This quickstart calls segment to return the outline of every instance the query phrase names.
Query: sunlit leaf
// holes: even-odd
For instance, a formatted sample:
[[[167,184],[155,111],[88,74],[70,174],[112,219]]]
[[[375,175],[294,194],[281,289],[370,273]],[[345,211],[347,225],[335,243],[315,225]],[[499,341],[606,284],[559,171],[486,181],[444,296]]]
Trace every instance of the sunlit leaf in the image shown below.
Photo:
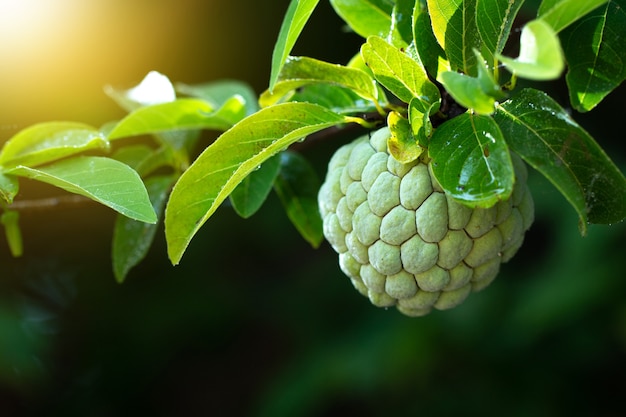
[[[230,195],[230,200],[235,212],[243,218],[249,218],[260,209],[262,205],[271,191],[280,167],[280,157],[277,155],[267,160],[240,182]]]
[[[269,90],[272,91],[284,64],[306,23],[320,0],[291,0],[280,30],[277,41],[273,50]]]
[[[377,111],[376,107],[372,101],[366,100],[355,93],[352,89],[328,84],[313,84],[302,87],[289,98],[289,101],[296,102],[306,102],[320,105],[340,114],[347,114],[364,113]]]
[[[413,42],[413,11],[417,0],[396,0],[391,16],[391,29],[388,38],[394,46],[402,47],[406,47]]]
[[[307,103],[283,103],[263,109],[245,119],[226,132],[204,151],[181,177],[174,188],[166,209],[165,224],[169,256],[172,263],[177,264],[194,235],[242,180],[266,160],[291,144],[315,132],[350,120],[318,105]]]
[[[117,126],[111,131],[108,137],[111,140],[125,137],[156,133],[169,130],[186,130],[201,129],[226,130],[245,116],[245,104],[239,95],[230,99],[220,108],[216,111],[207,101],[192,98],[180,99],[168,103],[158,104],[140,108],[132,112],[119,122]]]
[[[476,24],[476,0],[427,0],[434,35],[446,54],[452,71],[460,71],[470,75],[475,75],[474,70],[477,61],[472,49],[480,50],[482,42]]]
[[[608,224],[620,221],[626,216],[626,180],[620,171],[590,135],[571,119],[567,112],[545,93],[532,89],[525,89],[498,107],[494,117],[501,129],[510,147],[529,164],[543,174],[564,196],[579,214],[581,234],[586,234],[587,223],[601,223]]]
[[[475,77],[471,77],[460,73],[447,71],[439,75],[442,83],[456,102],[464,107],[473,109],[479,114],[490,114],[494,112],[495,98],[484,92],[479,79]]]
[[[368,38],[367,43],[363,44],[361,50],[364,60],[372,71],[377,81],[384,86],[401,100],[408,104],[413,98],[417,98],[424,103],[424,107],[429,107],[433,103],[439,101],[440,95],[438,88],[429,80],[424,68],[404,53],[381,38],[373,36]]]
[[[138,221],[119,215],[116,220],[113,231],[112,250],[112,257],[113,271],[117,282],[123,282],[130,270],[144,259],[148,252],[154,240],[158,227],[158,223],[152,224]],[[145,183],[148,194],[153,208],[155,212],[160,217],[163,211],[170,189],[176,178],[170,175],[168,176],[157,176],[147,179]]]
[[[544,0],[540,6],[538,12],[538,18],[540,18],[551,26],[555,32],[559,32],[569,25],[596,8],[606,3],[609,0]]]
[[[246,115],[252,114],[258,110],[258,101],[257,96],[253,89],[246,83],[236,80],[220,80],[212,82],[191,85],[180,83],[176,84],[176,90],[181,93],[189,96],[202,99],[209,102],[213,108],[221,108],[228,100],[237,95],[241,96],[245,100]]]
[[[305,158],[294,152],[287,151],[280,154],[280,170],[274,184],[274,188],[290,220],[305,240],[317,249],[323,240],[322,221],[319,211],[317,200],[317,194],[321,184],[314,169]]]
[[[425,150],[418,142],[417,138],[414,137],[411,124],[410,125],[409,120],[403,117],[396,112],[390,112],[387,119],[387,123],[390,130],[390,135],[387,141],[387,147],[390,154],[399,162],[404,164],[412,162],[419,158]],[[417,119],[420,123],[424,119]]]
[[[265,107],[274,104],[303,86],[322,83],[348,88],[367,100],[376,101],[378,97],[378,92],[373,78],[365,72],[355,68],[332,64],[311,58],[305,57],[289,57],[284,65],[279,78],[272,91],[264,91],[259,100],[261,106]]]
[[[46,163],[66,157],[92,149],[108,150],[110,144],[100,131],[86,124],[73,122],[48,122],[33,125],[19,132],[6,142],[0,153],[0,165],[4,167],[10,167],[19,165],[34,166]]]
[[[568,63],[568,72],[566,78],[572,106],[577,110],[583,112],[591,110],[626,79],[626,48],[624,48],[624,39],[626,39],[626,0],[614,0],[565,30],[561,34],[565,56]]]
[[[0,197],[4,202],[8,204],[12,203],[14,198],[17,194],[19,190],[19,183],[16,177],[11,175],[5,175],[0,172]]]
[[[432,162],[433,173],[445,191],[457,200],[471,207],[489,207],[509,197],[512,191],[514,182],[514,171],[508,147],[498,126],[490,116],[483,116],[465,113],[446,122],[437,128],[431,138],[429,152]]]
[[[73,193],[85,196],[113,209],[126,216],[144,222],[152,223],[156,222],[156,216],[148,198],[145,187],[138,174],[125,164],[110,158],[91,156],[78,156],[37,168],[33,168],[21,165],[11,169],[6,173],[24,177],[47,183]]]
[[[130,112],[144,106],[164,103],[176,100],[176,93],[174,87],[168,77],[156,71],[150,71],[140,84],[130,89],[121,89],[110,86],[105,87],[105,92],[121,107]]]
[[[353,31],[364,38],[371,36],[385,37],[389,34],[391,27],[391,17],[394,4],[393,0],[330,0],[330,2],[336,12],[350,27]]]
[[[555,79],[561,76],[565,66],[563,54],[558,37],[552,28],[548,24],[541,20],[535,20],[526,24],[522,30],[520,41],[520,53],[518,58],[514,59],[498,55],[498,57],[507,68],[519,77],[534,80],[548,80]]]
[[[442,62],[448,62],[445,53],[435,37],[429,13],[424,0],[417,0],[413,14],[413,32],[414,42],[412,46],[416,51],[417,55],[430,76],[436,79]],[[442,66],[449,71],[449,63]]]
[[[509,37],[512,26],[524,0],[477,0],[476,5],[476,16],[477,28],[481,38],[492,57],[502,53]],[[494,61],[489,64],[494,66]]]

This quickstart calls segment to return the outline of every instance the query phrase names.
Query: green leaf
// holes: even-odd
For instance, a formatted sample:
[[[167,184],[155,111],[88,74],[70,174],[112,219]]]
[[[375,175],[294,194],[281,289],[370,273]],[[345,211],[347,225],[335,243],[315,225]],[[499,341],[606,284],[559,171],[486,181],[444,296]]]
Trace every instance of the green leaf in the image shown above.
[[[156,71],[150,71],[140,84],[130,89],[121,89],[110,86],[105,86],[105,93],[115,101],[122,108],[130,112],[144,106],[164,103],[176,100],[176,93],[174,87],[168,77]]]
[[[223,134],[203,152],[180,178],[174,188],[166,209],[165,226],[169,257],[173,264],[177,264],[194,235],[232,191],[243,179],[266,160],[291,144],[313,133],[335,125],[353,120],[337,114],[317,105],[308,103],[283,103],[263,109],[241,121]]]
[[[348,88],[327,84],[311,84],[300,89],[290,97],[289,101],[294,102],[305,102],[317,104],[327,108],[336,113],[343,114],[365,113],[377,111],[377,108],[372,101],[365,100]],[[379,102],[382,106],[383,104],[379,98]]]
[[[319,1],[320,0],[291,0],[280,30],[273,52],[269,86],[269,90],[272,91],[284,64],[291,52],[296,41]]]
[[[125,164],[110,158],[91,156],[78,156],[73,158],[63,160],[38,168],[32,168],[20,165],[7,171],[8,174],[20,176],[47,183],[73,193],[85,196],[113,209],[124,215],[137,220],[150,223],[156,222],[156,216],[148,198],[145,187],[138,174]]]
[[[512,26],[524,0],[477,0],[476,5],[476,16],[477,28],[481,38],[486,48],[490,53],[491,57],[501,54],[509,37]],[[495,62],[490,62],[490,65],[497,66]]]
[[[16,177],[11,175],[4,175],[4,173],[0,172],[0,197],[6,204],[11,204],[19,191],[19,183]],[[0,201],[0,207],[2,204]]]
[[[475,75],[474,71],[476,63],[476,58],[472,49],[480,49],[482,43],[476,23],[476,0],[428,0],[428,9],[430,14],[434,35],[446,54],[451,66],[451,71],[460,71],[470,75]]]
[[[554,31],[558,33],[566,27],[601,5],[605,4],[609,0],[544,0],[541,5],[538,11],[538,18],[544,21],[551,26]]]
[[[0,222],[4,226],[6,239],[11,253],[13,257],[20,257],[23,253],[23,244],[21,230],[19,224],[19,212],[12,210],[5,210],[0,217]]]
[[[390,135],[387,141],[387,147],[390,154],[399,162],[405,164],[414,161],[420,157],[425,150],[418,142],[413,134],[412,127],[408,120],[396,112],[390,112],[387,119],[387,123],[390,130]],[[421,122],[424,120],[420,118],[416,121]]]
[[[265,91],[258,100],[263,108],[274,104],[303,86],[321,83],[344,87],[352,90],[361,97],[375,102],[378,98],[378,91],[374,79],[367,73],[358,69],[329,63],[306,57],[289,57],[284,66],[279,78],[272,91]]]
[[[494,117],[501,129],[511,149],[521,156],[525,161],[544,175],[564,196],[577,212],[580,218],[580,231],[584,236],[588,223],[601,223],[608,224],[621,221],[626,215],[626,180],[623,175],[592,137],[570,118],[567,112],[545,93],[532,89],[524,89],[517,95],[498,106]]]
[[[203,100],[191,98],[181,99],[171,102],[142,107],[132,112],[119,122],[109,134],[108,139],[112,140],[124,137],[144,135],[171,130],[184,130],[203,129],[226,130],[245,116],[245,104],[240,96],[235,96],[227,101],[221,108],[215,111],[209,103]]]
[[[623,42],[626,37],[626,0],[609,1],[606,6],[586,17],[576,24],[569,27],[561,34],[565,56],[568,63],[568,71],[566,79],[570,95],[570,102],[575,109],[582,112],[590,111],[626,79],[626,49]]]
[[[396,0],[391,16],[391,29],[388,38],[394,46],[402,47],[406,47],[413,42],[413,12],[416,4],[416,0]]]
[[[280,159],[277,155],[265,161],[260,167],[249,174],[233,191],[230,195],[230,201],[236,213],[243,218],[249,218],[260,209],[272,189],[274,181],[280,168]]]
[[[122,283],[125,279],[129,271],[143,260],[147,254],[154,240],[158,227],[157,223],[153,224],[137,221],[121,215],[116,218],[113,232],[112,249],[112,257],[113,271],[117,282]],[[145,185],[154,211],[160,216],[163,211],[167,197],[174,182],[177,177],[170,175],[152,177],[146,180]]]
[[[361,52],[364,60],[372,71],[377,81],[384,86],[401,100],[408,104],[414,98],[418,98],[427,107],[440,100],[439,89],[429,80],[424,68],[404,53],[381,38],[373,36],[368,38],[367,43],[362,45]]]
[[[330,2],[336,12],[350,27],[353,31],[364,38],[371,36],[387,37],[391,29],[391,17],[394,4],[393,0],[331,0]]]
[[[512,192],[514,181],[514,171],[508,147],[498,126],[491,117],[465,113],[444,123],[434,131],[428,153],[431,157],[433,173],[445,191],[457,200],[470,207],[491,207],[499,201],[507,199]]]
[[[562,51],[558,37],[553,29],[548,24],[541,20],[533,20],[525,25],[522,31],[520,41],[520,53],[518,58],[514,59],[498,55],[498,57],[509,70],[520,77],[535,80],[549,80],[559,78],[563,71],[565,64]]]
[[[304,239],[316,249],[323,240],[322,221],[319,211],[317,200],[317,196],[321,183],[313,168],[305,158],[294,152],[287,151],[280,154],[280,170],[274,184],[274,188],[285,210],[288,217]]]
[[[495,98],[484,92],[480,80],[477,78],[468,76],[460,73],[447,71],[440,74],[440,80],[446,89],[457,103],[467,108],[473,109],[476,113],[488,115],[494,112]]]
[[[19,165],[34,166],[46,163],[93,149],[109,150],[109,143],[100,131],[86,124],[73,122],[48,122],[33,125],[19,132],[6,142],[0,154],[0,165],[6,168]]]
[[[180,83],[176,84],[176,90],[181,93],[189,96],[202,99],[209,102],[213,108],[220,108],[234,96],[238,96],[242,97],[245,103],[246,111],[246,116],[258,111],[257,96],[253,89],[246,83],[236,80],[220,80],[207,83],[191,85]]]
[[[412,45],[426,70],[433,79],[437,79],[439,67],[449,69],[449,63],[445,54],[438,42],[434,34],[429,13],[424,0],[417,0],[413,14],[413,35],[414,41]]]

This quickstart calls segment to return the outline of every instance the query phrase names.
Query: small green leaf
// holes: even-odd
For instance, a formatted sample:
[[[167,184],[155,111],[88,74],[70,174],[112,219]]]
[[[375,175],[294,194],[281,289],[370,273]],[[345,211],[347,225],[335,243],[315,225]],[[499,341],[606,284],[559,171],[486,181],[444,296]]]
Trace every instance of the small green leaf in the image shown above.
[[[21,230],[19,224],[19,212],[12,210],[5,210],[0,217],[0,222],[4,226],[7,243],[13,257],[20,257],[23,253],[23,244]]]
[[[319,247],[323,240],[322,221],[318,207],[317,196],[321,183],[313,168],[305,158],[294,152],[287,151],[280,154],[281,160],[279,173],[274,184],[274,188],[290,220],[305,240],[315,248]]]
[[[157,223],[153,224],[137,221],[129,218],[125,216],[119,215],[116,219],[113,232],[112,249],[112,257],[113,271],[117,282],[122,283],[125,279],[129,271],[143,260],[147,254],[154,240],[158,227]],[[174,182],[177,177],[170,175],[165,176],[157,176],[147,179],[145,183],[148,194],[154,211],[160,216],[163,211],[167,197]]]
[[[522,31],[520,41],[520,53],[518,58],[514,59],[498,55],[498,57],[509,70],[520,77],[535,80],[549,80],[559,78],[561,75],[565,66],[563,54],[558,37],[553,29],[548,24],[541,20],[533,20],[525,25]]]
[[[119,122],[109,134],[108,138],[112,140],[124,137],[135,136],[150,134],[171,130],[184,130],[203,129],[226,130],[245,116],[245,104],[240,96],[236,96],[226,101],[221,108],[215,111],[209,103],[203,100],[191,98],[181,99],[171,102],[142,107],[132,112]]]
[[[230,201],[236,213],[243,218],[249,218],[260,209],[272,189],[274,181],[280,168],[280,160],[279,156],[275,156],[267,160],[240,182],[230,195]]]
[[[150,71],[140,84],[130,89],[120,89],[110,86],[105,86],[105,93],[115,101],[122,108],[130,112],[144,106],[164,103],[176,100],[176,92],[171,82],[168,77],[156,71]]]
[[[429,80],[424,68],[404,53],[381,38],[373,36],[368,38],[367,43],[363,44],[361,50],[364,60],[372,71],[377,81],[388,89],[401,100],[408,104],[413,98],[417,98],[424,103],[424,107],[430,107],[431,104],[440,100],[440,94],[438,88]]]
[[[486,48],[490,53],[491,57],[501,54],[509,37],[512,26],[524,0],[477,0],[476,5],[476,15],[477,29]],[[490,62],[490,65],[496,67],[496,62]]]
[[[19,165],[34,166],[46,163],[93,149],[109,150],[109,143],[100,131],[86,124],[73,122],[47,122],[33,125],[19,132],[6,142],[0,154],[0,166],[11,167]]]
[[[538,18],[544,21],[551,26],[554,31],[558,33],[569,25],[601,5],[605,4],[609,0],[544,0],[541,5],[538,11]]]
[[[20,165],[7,171],[8,174],[20,176],[47,183],[73,193],[85,196],[113,209],[124,215],[137,220],[150,223],[156,222],[156,216],[148,198],[145,187],[138,174],[125,164],[110,158],[90,156],[78,156],[37,168],[32,168]]]
[[[388,38],[393,46],[406,47],[413,42],[413,12],[416,4],[416,0],[396,0],[395,4],[393,7],[391,18],[391,29]]]
[[[477,78],[468,76],[460,73],[447,71],[440,74],[440,80],[446,89],[457,103],[467,108],[473,109],[476,113],[488,115],[494,112],[495,98],[484,92],[480,80]]]
[[[390,130],[390,135],[387,141],[387,148],[392,157],[401,163],[405,164],[417,160],[425,150],[418,142],[413,134],[412,127],[408,120],[396,112],[390,112],[387,119],[387,123]],[[422,122],[424,119],[417,119],[418,122]]]
[[[378,100],[378,92],[374,79],[367,73],[358,69],[333,64],[306,57],[289,57],[285,63],[278,80],[272,92],[265,91],[258,100],[263,108],[274,104],[303,86],[322,83],[348,88],[367,100],[374,101]]]
[[[336,114],[323,107],[309,103],[285,103],[265,108],[241,121],[223,134],[203,152],[180,178],[174,188],[166,209],[165,226],[169,257],[173,264],[177,264],[194,235],[242,180],[266,160],[291,144],[313,133],[329,127],[348,122],[352,119]]]
[[[336,12],[350,27],[353,31],[364,38],[371,36],[387,37],[391,29],[391,17],[394,4],[393,0],[331,0],[330,2]]]
[[[432,159],[433,173],[445,191],[457,200],[471,207],[491,207],[499,201],[507,199],[512,192],[514,181],[514,171],[508,147],[498,126],[490,116],[483,116],[465,113],[444,123],[434,131],[428,153]]]
[[[270,92],[272,91],[284,64],[287,59],[306,23],[320,0],[291,0],[280,30],[273,52],[269,88]]]
[[[209,102],[213,108],[220,108],[233,97],[238,95],[244,99],[246,110],[246,116],[258,111],[259,106],[257,96],[253,89],[247,84],[243,82],[235,80],[220,80],[213,82],[205,83],[201,84],[189,85],[181,83],[176,84],[176,90],[181,93],[189,96],[202,99]]]
[[[6,175],[0,171],[0,197],[5,203],[10,204],[12,203],[14,198],[19,191],[19,183],[16,177],[12,175]],[[0,202],[0,206],[2,205]]]
[[[590,135],[571,119],[567,112],[545,93],[532,89],[524,89],[517,95],[498,106],[494,117],[501,129],[511,149],[521,156],[525,161],[544,175],[564,196],[577,212],[580,218],[580,232],[586,234],[587,222],[609,224],[621,221],[626,215],[626,180],[620,171]]]
[[[313,103],[325,107],[338,114],[350,114],[374,112],[378,110],[372,101],[365,100],[348,88],[327,84],[312,84],[299,89],[294,95],[290,97],[289,101],[294,102],[304,102]],[[379,100],[380,106],[384,105],[380,99]]]
[[[445,52],[450,63],[452,71],[460,71],[470,75],[475,75],[474,71],[476,63],[476,58],[472,51],[476,49],[480,50],[482,42],[476,24],[476,0],[428,0],[427,2],[432,24],[433,32],[437,40]]]
[[[606,6],[586,17],[576,24],[569,27],[561,34],[565,56],[568,63],[568,71],[566,79],[570,95],[570,102],[575,109],[581,112],[585,112],[591,110],[626,79],[626,50],[623,43],[626,38],[626,0],[615,0],[609,2]]]

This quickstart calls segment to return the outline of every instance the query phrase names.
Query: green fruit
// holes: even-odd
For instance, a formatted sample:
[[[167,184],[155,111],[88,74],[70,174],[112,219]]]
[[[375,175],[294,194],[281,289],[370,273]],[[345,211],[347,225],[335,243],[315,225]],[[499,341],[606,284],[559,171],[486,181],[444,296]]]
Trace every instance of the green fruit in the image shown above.
[[[512,155],[516,174],[516,185],[510,198],[488,209],[470,208],[457,202],[445,193],[432,174],[429,164],[419,160],[406,164],[396,161],[387,151],[388,128],[383,128],[369,136],[364,136],[338,149],[330,160],[326,179],[320,190],[318,198],[326,238],[339,255],[340,268],[351,280],[357,290],[369,298],[374,305],[385,307],[395,306],[403,313],[410,316],[426,315],[433,308],[442,310],[454,307],[464,301],[471,291],[481,290],[491,283],[499,272],[500,264],[511,259],[523,242],[524,234],[534,219],[533,201],[526,184],[527,173],[524,163],[516,155]]]

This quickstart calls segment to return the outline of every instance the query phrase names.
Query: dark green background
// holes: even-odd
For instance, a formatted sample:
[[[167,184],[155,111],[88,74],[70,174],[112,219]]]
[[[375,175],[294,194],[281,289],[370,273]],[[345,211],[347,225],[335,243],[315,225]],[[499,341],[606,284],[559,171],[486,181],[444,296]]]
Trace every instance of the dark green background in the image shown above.
[[[474,294],[459,308],[417,319],[406,318],[394,310],[377,309],[355,291],[339,270],[334,252],[326,245],[312,250],[289,224],[274,194],[254,218],[242,221],[225,205],[201,230],[177,268],[167,262],[162,232],[147,261],[133,271],[124,285],[114,283],[109,258],[113,213],[96,205],[22,214],[26,256],[13,260],[3,240],[0,244],[0,416],[131,416],[413,416],[615,416],[623,414],[623,381],[626,370],[626,224],[590,227],[587,238],[579,237],[575,212],[546,181],[531,173],[531,181],[538,217],[517,257],[503,267],[499,278],[483,292]],[[131,85],[156,68],[176,81],[194,83],[229,77],[246,80],[260,93],[267,83],[271,50],[288,1],[161,1],[109,2],[106,16],[86,34],[101,58],[64,70],[52,59],[29,80],[0,78],[0,88],[15,94],[1,106],[5,140],[13,130],[41,120],[68,119],[100,124],[124,114],[100,92],[105,83]],[[344,30],[324,0],[294,53],[345,63],[360,43]],[[573,115],[601,144],[625,171],[624,124],[623,88],[590,115]],[[322,177],[331,152],[348,137],[303,147]],[[567,96],[561,83],[540,84],[565,106]],[[57,193],[25,184],[23,198]],[[103,66],[94,75],[87,72],[95,65]],[[20,90],[18,81],[34,88]]]

